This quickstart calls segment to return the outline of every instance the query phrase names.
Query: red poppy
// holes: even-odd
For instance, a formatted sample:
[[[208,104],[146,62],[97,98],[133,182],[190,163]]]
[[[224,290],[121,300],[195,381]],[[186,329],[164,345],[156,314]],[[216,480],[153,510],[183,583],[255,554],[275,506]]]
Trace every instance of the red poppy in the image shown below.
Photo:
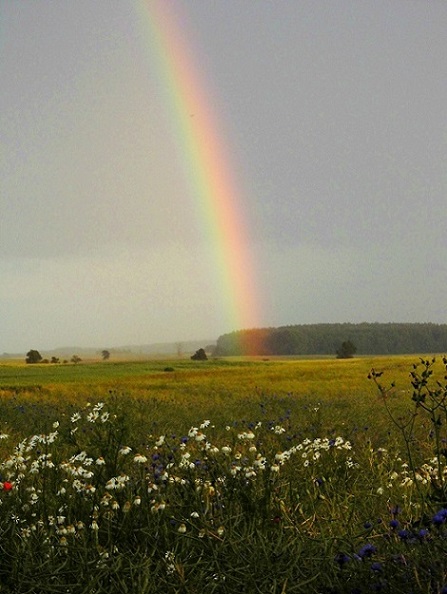
[[[13,484],[11,482],[7,481],[6,480],[3,484],[3,490],[5,491],[9,491],[13,489]]]

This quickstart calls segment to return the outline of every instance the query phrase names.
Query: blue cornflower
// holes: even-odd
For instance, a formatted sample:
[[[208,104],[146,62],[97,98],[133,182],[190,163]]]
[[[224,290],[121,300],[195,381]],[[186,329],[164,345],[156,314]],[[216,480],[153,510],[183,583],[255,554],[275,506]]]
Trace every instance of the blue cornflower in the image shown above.
[[[440,510],[433,516],[432,521],[432,523],[437,526],[439,526],[445,523],[447,519],[447,509],[444,508]]]
[[[375,546],[369,543],[368,543],[361,547],[361,548],[358,552],[358,556],[362,559],[370,557],[374,554],[377,550]]]
[[[399,538],[404,541],[408,540],[412,533],[405,529],[403,529],[398,532],[398,534]]]
[[[346,554],[342,552],[338,552],[334,559],[337,564],[341,567],[342,567],[347,563],[350,561],[350,557]]]
[[[383,571],[383,568],[381,563],[379,562],[375,562],[371,564],[371,570],[378,573]]]
[[[364,528],[366,529],[370,529],[372,526],[371,522],[368,521],[364,523]]]
[[[390,521],[389,526],[393,529],[395,529],[399,527],[399,521],[395,519],[394,519]]]

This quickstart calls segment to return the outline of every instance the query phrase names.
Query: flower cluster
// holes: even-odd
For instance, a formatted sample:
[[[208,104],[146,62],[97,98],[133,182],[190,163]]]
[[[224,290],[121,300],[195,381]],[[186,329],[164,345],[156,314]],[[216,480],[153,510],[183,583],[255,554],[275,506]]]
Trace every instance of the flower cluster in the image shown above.
[[[65,424],[53,423],[48,433],[35,435],[22,440],[10,455],[0,463],[0,504],[20,543],[38,542],[45,555],[67,555],[71,548],[83,544],[97,552],[98,563],[104,563],[122,551],[153,546],[159,539],[167,544],[160,561],[168,576],[183,575],[176,539],[205,543],[225,543],[235,522],[253,525],[268,523],[269,529],[290,534],[302,530],[316,530],[317,509],[330,519],[337,490],[361,479],[360,453],[352,442],[341,436],[304,438],[291,434],[289,420],[285,428],[280,421],[235,424],[217,428],[207,419],[189,428],[184,435],[152,434],[143,442],[134,440],[131,433],[124,433],[117,417],[101,402],[69,415]],[[431,542],[435,534],[444,535],[447,518],[447,510],[441,509],[433,516],[429,527],[400,525],[397,510],[384,529],[388,541],[404,546]],[[401,488],[404,500],[414,476],[404,461],[382,449],[367,451],[377,476],[383,478],[384,488]],[[336,566],[345,573],[350,566],[368,567],[375,576],[382,576],[385,567],[375,540],[335,555]],[[433,458],[418,470],[421,486],[439,476],[439,465]],[[369,538],[373,531],[372,523],[364,523]],[[386,506],[386,497],[374,497]],[[312,494],[304,505],[306,494]]]

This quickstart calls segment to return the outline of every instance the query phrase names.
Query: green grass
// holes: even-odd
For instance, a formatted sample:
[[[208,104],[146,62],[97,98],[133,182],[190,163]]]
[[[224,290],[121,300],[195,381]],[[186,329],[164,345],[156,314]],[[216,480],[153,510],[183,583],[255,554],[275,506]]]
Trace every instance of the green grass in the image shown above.
[[[79,594],[120,593],[297,593],[332,594],[382,592],[440,594],[447,581],[444,555],[447,515],[438,514],[447,504],[438,465],[433,462],[432,424],[419,409],[413,434],[406,440],[391,419],[406,418],[413,408],[409,372],[417,357],[372,358],[346,360],[234,359],[194,362],[187,360],[82,363],[78,365],[0,365],[0,432],[10,437],[0,439],[0,592],[50,592]],[[386,371],[384,383],[397,382],[384,400],[368,375],[372,368]],[[440,360],[433,367],[442,384],[445,370]],[[409,447],[414,457],[407,467]],[[444,419],[440,429],[445,439]]]
[[[261,420],[266,417],[281,418],[288,410],[294,424],[301,428],[307,426],[311,429],[316,422],[329,431],[345,431],[350,432],[369,426],[369,433],[379,440],[389,431],[388,420],[382,407],[377,406],[377,391],[367,377],[371,367],[387,370],[391,379],[396,381],[398,391],[393,400],[393,406],[398,408],[409,385],[408,378],[409,368],[414,357],[376,358],[345,360],[326,359],[301,360],[226,359],[203,362],[176,359],[139,362],[102,362],[73,365],[0,365],[0,393],[4,419],[8,419],[12,409],[19,411],[26,409],[25,422],[23,413],[16,412],[13,423],[18,430],[23,424],[32,430],[41,430],[44,424],[43,408],[57,416],[64,408],[80,406],[89,401],[117,398],[129,403],[136,418],[136,426],[158,426],[178,430],[180,425],[196,423],[198,417],[211,418],[223,424],[239,419]],[[319,411],[318,415],[305,412],[317,407]]]

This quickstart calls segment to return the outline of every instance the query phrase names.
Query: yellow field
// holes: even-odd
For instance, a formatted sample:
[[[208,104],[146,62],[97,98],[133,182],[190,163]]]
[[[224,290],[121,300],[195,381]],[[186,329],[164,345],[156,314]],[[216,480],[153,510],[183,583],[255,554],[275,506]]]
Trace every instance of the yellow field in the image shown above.
[[[298,428],[312,427],[316,434],[316,423],[327,431],[352,431],[365,426],[378,440],[389,431],[389,421],[374,384],[367,378],[371,368],[384,371],[384,384],[395,382],[396,387],[390,396],[390,407],[397,411],[411,408],[411,394],[409,376],[412,364],[419,361],[419,356],[367,357],[344,360],[330,359],[290,359],[234,358],[196,362],[184,359],[82,363],[77,365],[28,365],[10,362],[0,365],[0,394],[4,420],[17,435],[30,426],[40,428],[44,423],[41,411],[45,408],[49,423],[51,412],[54,416],[86,403],[115,399],[134,417],[136,426],[159,426],[178,430],[205,418],[224,423],[241,420],[256,421],[262,418],[281,418],[287,415]],[[442,374],[442,363],[439,359],[434,367]],[[26,411],[19,415],[16,410]]]

